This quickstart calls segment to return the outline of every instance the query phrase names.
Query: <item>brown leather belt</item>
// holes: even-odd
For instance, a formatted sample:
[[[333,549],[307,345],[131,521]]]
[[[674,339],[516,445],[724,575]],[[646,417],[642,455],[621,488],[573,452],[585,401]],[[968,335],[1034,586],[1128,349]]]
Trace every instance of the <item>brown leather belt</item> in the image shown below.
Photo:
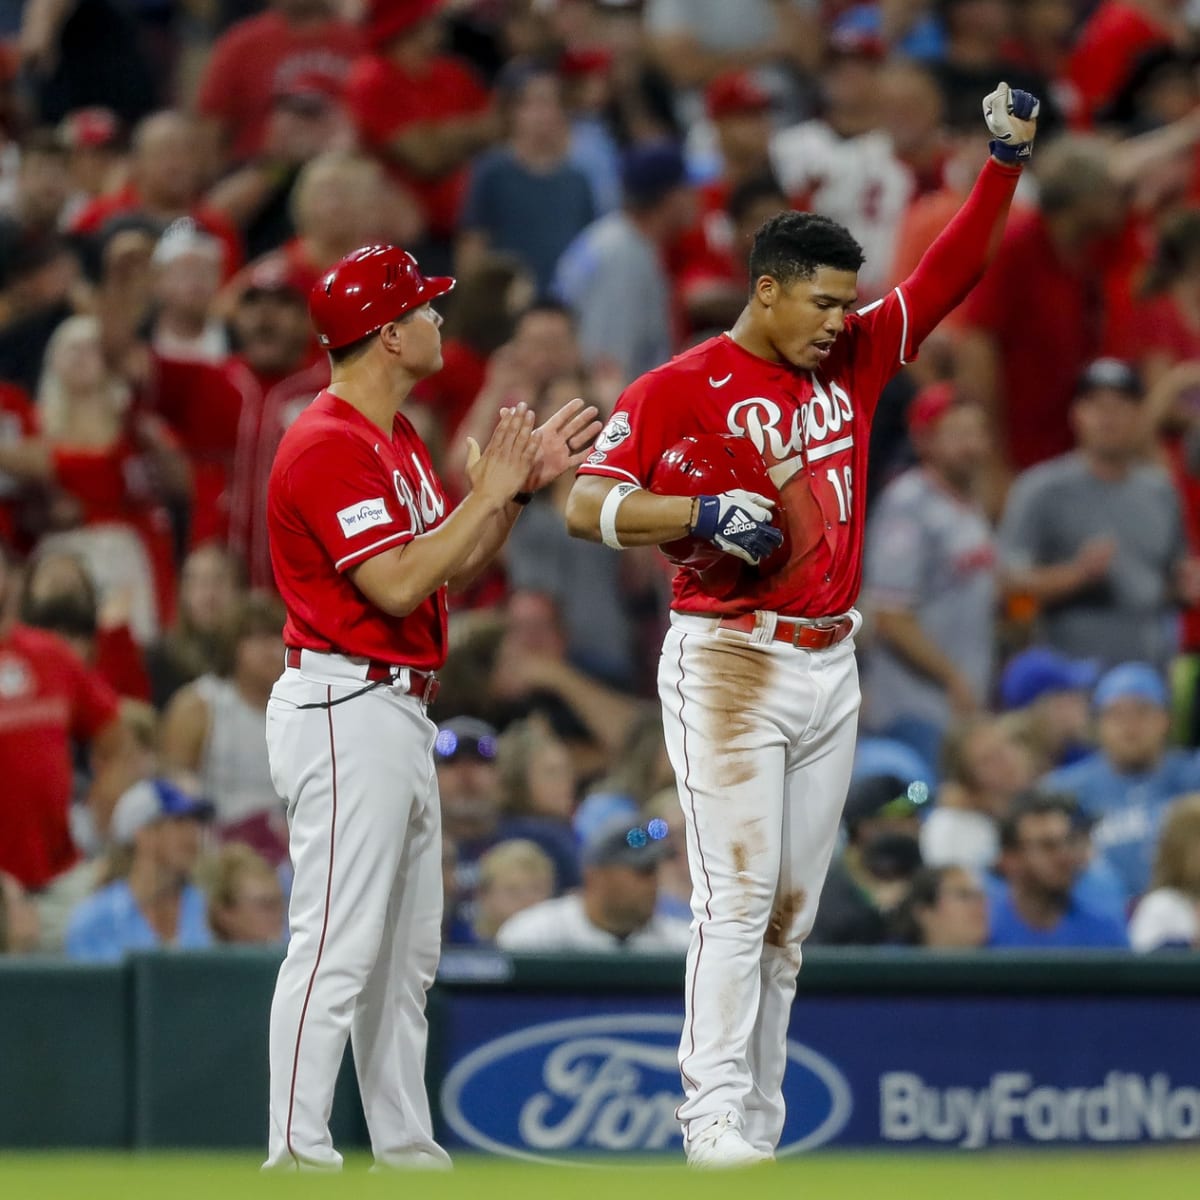
[[[428,706],[436,700],[440,688],[440,684],[435,674],[409,668],[405,668],[378,660],[368,660],[363,679],[369,682],[383,682],[393,679],[398,671],[407,669],[409,674],[409,684],[406,690],[406,694],[419,698]],[[286,650],[285,662],[288,668],[299,668],[301,664],[302,648],[289,646]]]
[[[808,623],[780,617],[777,621],[772,640],[800,648],[812,650],[826,649],[838,644],[851,634],[854,628],[854,621],[849,615],[828,622]],[[739,616],[722,618],[717,627],[752,635],[756,627],[756,614],[749,613]]]

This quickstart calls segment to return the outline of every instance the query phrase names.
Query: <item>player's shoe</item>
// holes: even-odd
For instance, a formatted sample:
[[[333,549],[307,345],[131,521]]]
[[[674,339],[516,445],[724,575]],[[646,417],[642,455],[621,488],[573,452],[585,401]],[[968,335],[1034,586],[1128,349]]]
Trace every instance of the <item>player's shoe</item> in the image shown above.
[[[773,1156],[756,1149],[744,1138],[733,1114],[723,1114],[685,1142],[687,1162],[690,1167],[702,1169],[728,1169],[752,1166],[773,1160]]]

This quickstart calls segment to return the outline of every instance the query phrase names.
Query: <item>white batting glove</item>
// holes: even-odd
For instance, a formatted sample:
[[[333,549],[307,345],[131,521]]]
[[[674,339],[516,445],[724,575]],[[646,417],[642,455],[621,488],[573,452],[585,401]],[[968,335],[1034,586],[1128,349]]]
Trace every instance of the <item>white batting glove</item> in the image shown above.
[[[1006,82],[1001,82],[993,92],[983,100],[983,110],[985,121],[994,139],[989,145],[992,155],[1005,163],[1018,163],[1026,161],[1031,157],[1032,145],[1036,132],[1040,101],[1030,93],[1017,89],[1011,89]]]

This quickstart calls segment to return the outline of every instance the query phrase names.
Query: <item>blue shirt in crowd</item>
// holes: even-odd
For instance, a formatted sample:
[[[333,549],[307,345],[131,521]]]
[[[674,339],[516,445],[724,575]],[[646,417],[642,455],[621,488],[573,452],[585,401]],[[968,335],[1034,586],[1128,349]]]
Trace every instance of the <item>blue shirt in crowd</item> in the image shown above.
[[[1102,753],[1093,754],[1081,761],[1045,776],[1040,785],[1045,789],[1074,796],[1084,813],[1097,822],[1091,834],[1094,846],[1116,872],[1130,900],[1148,890],[1155,853],[1165,810],[1180,795],[1200,789],[1200,757],[1180,750],[1170,750],[1152,771],[1130,774],[1119,773]]]
[[[1095,912],[1083,905],[1074,896],[1057,926],[1050,930],[1034,929],[1023,920],[1014,907],[1010,890],[1006,887],[990,896],[990,929],[989,946],[1024,949],[1061,948],[1128,948],[1128,939],[1123,925],[1111,916]]]
[[[66,935],[67,956],[80,961],[101,962],[117,962],[129,951],[162,949],[165,945],[140,911],[126,880],[119,880],[98,891],[78,906],[70,918]],[[202,893],[192,885],[185,885],[180,902],[178,936],[172,947],[183,949],[203,949],[212,945],[212,936],[207,923],[205,899]]]
[[[569,244],[596,218],[597,210],[590,182],[581,169],[567,161],[546,172],[534,172],[519,161],[508,148],[499,148],[486,153],[473,165],[460,223],[463,229],[483,231],[491,249],[516,254],[534,274],[538,295],[548,295],[558,260]]]

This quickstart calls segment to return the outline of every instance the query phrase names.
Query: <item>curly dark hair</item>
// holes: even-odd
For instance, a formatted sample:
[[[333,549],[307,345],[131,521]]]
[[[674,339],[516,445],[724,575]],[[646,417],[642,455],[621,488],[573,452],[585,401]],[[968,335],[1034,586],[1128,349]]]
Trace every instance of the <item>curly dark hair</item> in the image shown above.
[[[788,211],[768,219],[757,231],[749,258],[751,282],[768,275],[786,287],[797,281],[812,279],[820,267],[857,272],[865,260],[862,248],[845,227],[827,217],[815,213]]]

